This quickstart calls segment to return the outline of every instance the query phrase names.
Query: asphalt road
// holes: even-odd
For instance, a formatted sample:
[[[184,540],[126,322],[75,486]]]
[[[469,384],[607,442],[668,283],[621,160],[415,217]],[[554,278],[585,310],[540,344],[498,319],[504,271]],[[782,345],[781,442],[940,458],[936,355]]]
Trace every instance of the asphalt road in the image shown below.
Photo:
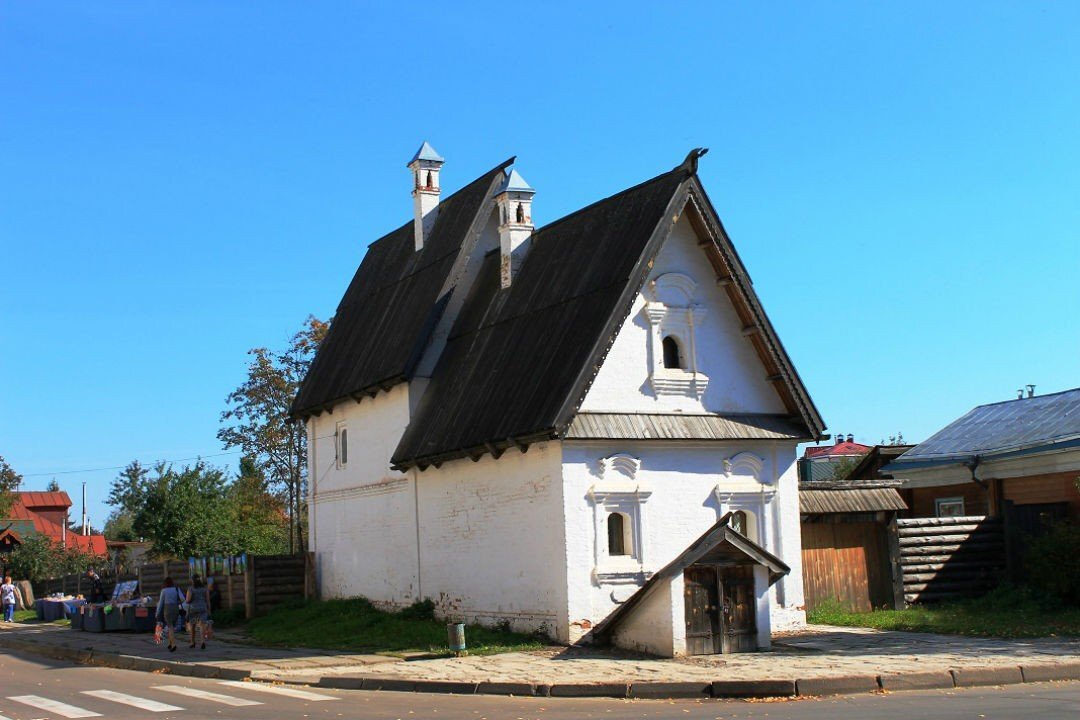
[[[333,690],[239,683],[73,665],[0,652],[0,720],[61,720],[92,717],[120,720],[153,718],[271,720],[290,718],[388,718],[392,720],[471,720],[569,718],[686,718],[834,720],[845,715],[855,720],[932,718],[981,719],[1018,718],[1048,720],[1080,718],[1080,683],[1037,684],[982,689],[902,693],[772,702],[749,702],[722,700],[657,701],[598,699],[511,698]]]

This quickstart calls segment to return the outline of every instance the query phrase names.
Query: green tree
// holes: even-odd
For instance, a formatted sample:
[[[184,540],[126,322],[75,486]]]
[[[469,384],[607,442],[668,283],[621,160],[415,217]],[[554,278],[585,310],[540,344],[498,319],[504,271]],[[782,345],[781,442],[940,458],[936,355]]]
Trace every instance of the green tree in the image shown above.
[[[10,510],[15,498],[15,494],[18,490],[22,481],[22,475],[18,473],[0,456],[0,518],[5,517]]]
[[[289,415],[291,405],[319,345],[327,333],[329,324],[309,315],[300,332],[295,334],[284,351],[273,351],[266,348],[256,348],[248,352],[252,359],[248,366],[247,379],[226,398],[228,408],[220,414],[223,425],[217,436],[227,448],[240,448],[266,475],[272,490],[284,496],[291,527],[289,538],[290,550],[303,549],[303,503],[307,477],[307,433],[303,424],[292,420]]]
[[[31,533],[24,537],[22,543],[12,551],[7,563],[10,573],[13,577],[32,581],[57,577],[67,574],[83,572],[100,560],[72,545],[65,548],[61,544],[40,533]]]
[[[137,541],[140,539],[135,532],[133,526],[133,516],[129,512],[122,509],[116,509],[111,512],[106,521],[103,531],[104,536],[109,540],[128,541]]]
[[[163,463],[158,464],[153,471],[156,476],[148,479],[146,492],[141,499],[141,505],[133,516],[132,528],[136,535],[152,539],[154,553],[159,556],[184,557],[234,553],[242,550],[231,540],[229,511],[225,508],[227,484],[225,472],[199,461],[178,471]]]
[[[46,490],[48,492],[59,492],[61,489],[58,483],[55,478],[52,478],[47,485]]]

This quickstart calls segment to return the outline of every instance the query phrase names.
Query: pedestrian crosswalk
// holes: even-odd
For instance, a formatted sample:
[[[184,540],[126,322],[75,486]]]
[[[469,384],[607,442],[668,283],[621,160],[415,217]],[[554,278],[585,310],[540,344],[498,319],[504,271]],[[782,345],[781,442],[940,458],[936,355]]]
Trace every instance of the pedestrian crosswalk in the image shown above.
[[[150,713],[178,712],[190,709],[156,699],[105,689],[77,691],[79,695],[85,696],[87,707],[71,704],[62,700],[35,695],[23,695],[7,696],[8,700],[46,713],[47,718],[82,718],[105,717],[108,711],[118,705],[133,707]],[[240,692],[251,691],[264,695],[269,694],[311,702],[338,700],[335,696],[298,688],[249,682],[219,681],[218,685],[241,691],[236,694],[219,693],[188,685],[156,685],[148,687],[146,694],[167,693],[197,701],[208,702],[238,708],[264,705],[262,701],[241,696]],[[8,706],[7,712],[17,711],[16,706]],[[12,720],[7,717],[0,715],[0,720]],[[40,712],[33,717],[40,717]]]

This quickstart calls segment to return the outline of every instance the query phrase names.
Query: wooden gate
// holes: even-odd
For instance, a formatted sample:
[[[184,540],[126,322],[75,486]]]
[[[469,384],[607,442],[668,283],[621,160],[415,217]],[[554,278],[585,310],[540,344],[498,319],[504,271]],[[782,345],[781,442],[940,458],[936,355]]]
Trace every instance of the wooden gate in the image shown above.
[[[755,601],[753,565],[720,566],[694,565],[684,570],[684,588],[687,654],[697,655],[751,651],[757,649]]]
[[[691,566],[684,571],[684,586],[687,654],[692,655],[716,654],[722,651],[720,624],[718,608],[719,604],[718,581],[716,568],[712,566]]]
[[[894,607],[893,575],[888,542],[888,526],[881,522],[802,522],[802,559],[806,608],[811,610],[825,601],[836,601],[855,611],[863,612],[882,607]]]

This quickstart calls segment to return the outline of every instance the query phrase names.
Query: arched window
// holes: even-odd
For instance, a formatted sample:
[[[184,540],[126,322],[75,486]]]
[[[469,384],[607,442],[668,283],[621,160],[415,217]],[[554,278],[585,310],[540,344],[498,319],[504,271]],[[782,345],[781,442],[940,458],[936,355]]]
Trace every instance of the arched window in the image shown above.
[[[677,369],[682,367],[678,342],[671,336],[665,336],[662,341],[663,359],[663,364],[664,368],[673,369]]]
[[[426,189],[433,189],[433,179],[431,171],[429,170],[426,177]]]
[[[746,511],[739,511],[733,512],[729,521],[729,527],[745,537],[748,537],[747,533],[748,527]]]
[[[626,533],[627,527],[625,515],[617,512],[609,513],[607,521],[608,539],[608,556],[622,556],[628,554],[627,550]]]

